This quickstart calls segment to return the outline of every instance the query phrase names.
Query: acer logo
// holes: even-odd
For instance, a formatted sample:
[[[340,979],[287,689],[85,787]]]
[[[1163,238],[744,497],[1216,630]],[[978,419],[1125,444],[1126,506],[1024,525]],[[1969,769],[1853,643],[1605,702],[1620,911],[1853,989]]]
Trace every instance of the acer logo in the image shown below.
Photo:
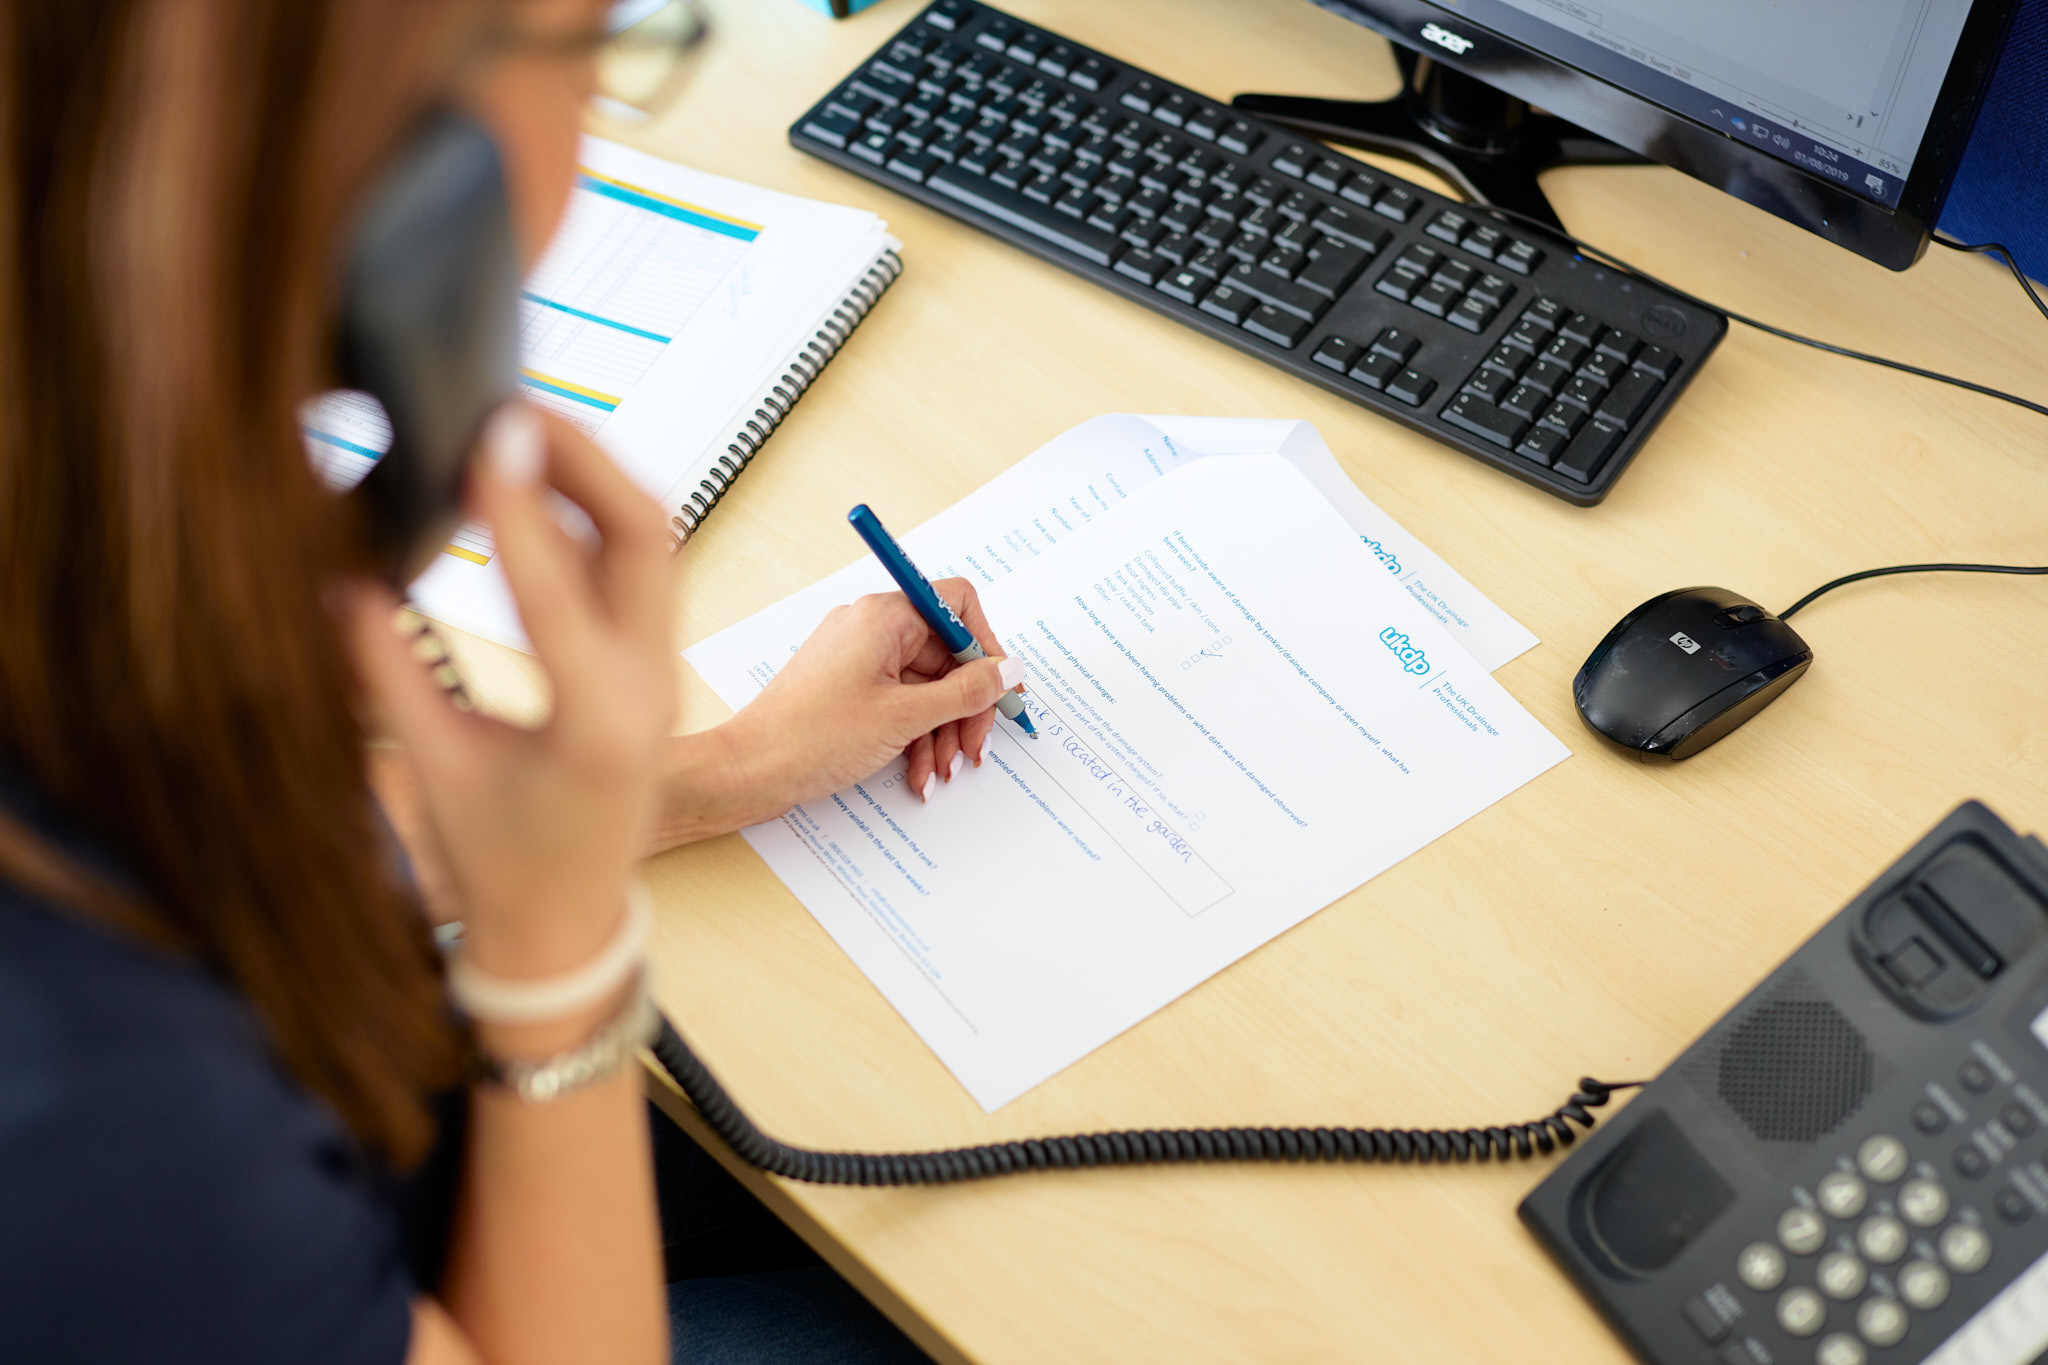
[[[1421,30],[1421,37],[1457,55],[1464,55],[1475,45],[1473,40],[1445,29],[1434,23],[1428,23]]]

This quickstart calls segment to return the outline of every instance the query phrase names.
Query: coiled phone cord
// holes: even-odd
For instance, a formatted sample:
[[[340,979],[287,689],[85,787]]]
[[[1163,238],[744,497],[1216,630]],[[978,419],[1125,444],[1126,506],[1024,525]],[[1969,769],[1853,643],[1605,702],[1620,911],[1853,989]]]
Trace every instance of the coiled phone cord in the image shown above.
[[[1644,1082],[1607,1083],[1584,1077],[1571,1099],[1541,1119],[1499,1127],[1448,1129],[1275,1127],[1123,1130],[999,1142],[961,1148],[895,1153],[820,1151],[788,1145],[761,1131],[737,1105],[664,1015],[650,1051],[715,1133],[741,1158],[766,1173],[815,1184],[881,1186],[946,1184],[1032,1171],[1187,1162],[1309,1161],[1444,1164],[1532,1159],[1569,1147],[1597,1121],[1594,1113],[1616,1093]]]

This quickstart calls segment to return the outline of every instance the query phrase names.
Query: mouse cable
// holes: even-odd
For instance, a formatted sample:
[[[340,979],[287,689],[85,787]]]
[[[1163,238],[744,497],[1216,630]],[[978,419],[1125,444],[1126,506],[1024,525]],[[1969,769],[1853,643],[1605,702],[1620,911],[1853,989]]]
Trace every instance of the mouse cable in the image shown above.
[[[1963,563],[1924,563],[1881,567],[1849,574],[1826,583],[1803,596],[1778,615],[1779,621],[1787,620],[1795,613],[1822,595],[1842,586],[1876,577],[1925,572],[1959,572],[2025,575],[2048,575],[2048,566],[2021,566]]]
[[[1731,320],[1773,336],[1833,354],[1947,384],[2019,406],[2040,415],[2048,417],[2048,406],[1997,388],[1907,363],[1804,336],[1722,307],[1649,274],[1605,250],[1592,245],[1539,218],[1499,206],[1468,203],[1464,207],[1472,212],[1490,214],[1502,219],[1515,221],[1568,241],[1583,254],[1669,292],[1700,307],[1723,314]]]
[[[1574,1123],[1590,1131],[1596,1120],[1591,1110],[1604,1106],[1615,1092],[1640,1087],[1645,1082],[1607,1083],[1582,1077],[1572,1098],[1541,1119],[1499,1127],[1448,1129],[1265,1127],[1122,1130],[1007,1141],[958,1148],[896,1153],[811,1150],[786,1144],[762,1132],[737,1106],[664,1015],[649,1050],[714,1132],[739,1158],[770,1174],[813,1184],[883,1186],[946,1184],[1032,1171],[1196,1162],[1336,1162],[1446,1164],[1529,1159],[1571,1147],[1578,1136]]]
[[[2048,304],[2035,289],[2007,246],[1999,242],[1965,243],[1936,234],[1931,234],[1930,241],[1960,253],[1985,253],[2000,257],[2016,281],[2042,316],[2048,319]]]

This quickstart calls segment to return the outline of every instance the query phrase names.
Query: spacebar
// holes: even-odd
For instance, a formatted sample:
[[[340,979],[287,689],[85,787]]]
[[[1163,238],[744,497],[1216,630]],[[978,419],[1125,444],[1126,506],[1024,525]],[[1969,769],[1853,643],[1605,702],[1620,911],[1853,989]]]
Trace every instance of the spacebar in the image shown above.
[[[1022,231],[1106,268],[1111,264],[1118,240],[1106,231],[1099,230],[1016,193],[946,163],[936,170],[925,180],[926,187],[964,205],[981,210]]]
[[[2043,1256],[2020,1273],[1924,1361],[1922,1365],[2032,1365],[2048,1345],[2048,1256]]]

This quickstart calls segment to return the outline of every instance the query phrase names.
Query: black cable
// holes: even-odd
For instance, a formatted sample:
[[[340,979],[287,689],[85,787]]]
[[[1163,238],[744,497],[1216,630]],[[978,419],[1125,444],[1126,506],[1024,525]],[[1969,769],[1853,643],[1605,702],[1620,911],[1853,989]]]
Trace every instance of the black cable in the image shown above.
[[[1238,1161],[1413,1162],[1431,1164],[1527,1159],[1571,1147],[1578,1135],[1574,1123],[1590,1131],[1597,1120],[1590,1110],[1604,1106],[1614,1092],[1640,1086],[1644,1082],[1608,1083],[1582,1077],[1577,1093],[1547,1117],[1503,1127],[1439,1129],[1289,1127],[1123,1130],[1001,1142],[961,1148],[899,1153],[829,1152],[790,1146],[764,1133],[742,1112],[665,1017],[650,1050],[718,1137],[742,1159],[767,1173],[811,1183],[841,1185],[922,1185],[952,1183],[1030,1171],[1128,1165]]]
[[[1965,243],[1934,234],[1929,239],[1937,244],[1960,253],[1986,253],[2001,257],[2015,280],[2044,318],[2048,318],[2048,303],[2044,301],[2018,264],[2009,248],[1999,242]]]
[[[1731,311],[1647,273],[1609,252],[1585,242],[1541,219],[1499,206],[1470,203],[1465,206],[1468,210],[1515,221],[1570,242],[1578,251],[1710,311],[1722,313],[1733,321],[1774,336],[1836,355],[1947,384],[2013,404],[2043,416],[2048,416],[2048,406],[2003,390],[1903,362],[1814,339]]]
[[[2048,566],[2015,566],[1965,563],[1926,563],[1889,566],[1852,573],[1828,582],[1806,594],[1777,616],[1781,620],[1788,620],[1792,615],[1823,594],[1851,583],[1878,577],[1921,572],[1963,572],[2026,575],[2048,575]]]

